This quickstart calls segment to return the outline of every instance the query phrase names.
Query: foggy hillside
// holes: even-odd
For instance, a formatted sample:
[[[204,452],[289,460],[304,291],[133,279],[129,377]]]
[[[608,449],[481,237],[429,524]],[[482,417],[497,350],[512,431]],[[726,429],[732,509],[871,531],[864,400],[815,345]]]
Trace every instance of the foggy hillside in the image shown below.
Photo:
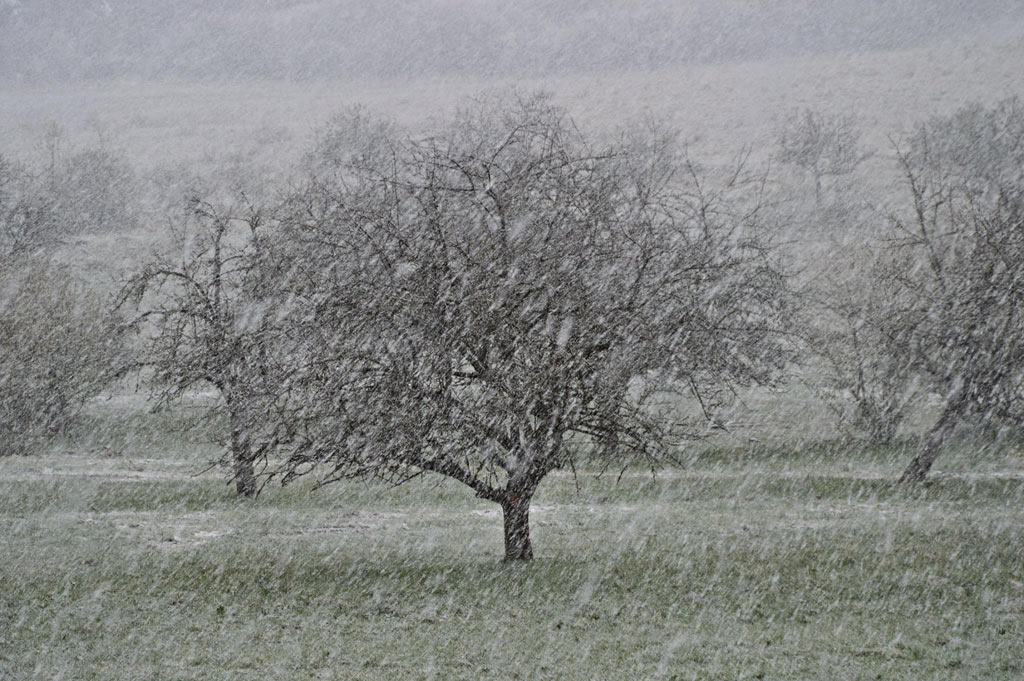
[[[513,3],[448,0],[410,1],[190,0],[142,3],[131,0],[3,0],[0,4],[0,81],[19,82],[117,78],[324,78],[369,79],[432,75],[518,76],[645,69],[672,65],[797,56],[921,45],[955,32],[985,27],[985,31],[1020,22],[1024,15],[1019,0],[796,0],[784,3],[757,3],[750,0],[653,0],[625,4],[603,0],[582,4],[565,0],[531,0]]]

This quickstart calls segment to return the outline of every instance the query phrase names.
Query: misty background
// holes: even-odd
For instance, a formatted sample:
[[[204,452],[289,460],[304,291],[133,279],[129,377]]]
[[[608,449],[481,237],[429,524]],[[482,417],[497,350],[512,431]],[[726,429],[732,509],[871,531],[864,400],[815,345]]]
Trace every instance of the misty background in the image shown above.
[[[183,0],[176,2],[139,2],[131,0],[1,0],[0,5],[0,80],[7,82],[60,81],[119,78],[181,78],[386,79],[428,75],[520,76],[650,69],[674,65],[814,55],[826,53],[913,47],[952,33],[976,30],[1006,32],[1020,26],[1024,11],[1019,0],[800,0],[766,3],[749,0],[647,0],[643,2],[532,0],[512,3],[459,0],[306,1],[294,0]]]
[[[418,130],[483,92],[512,89],[547,92],[583,127],[601,134],[652,116],[678,129],[688,147],[705,163],[729,165],[741,152],[770,167],[780,131],[793,111],[803,108],[852,117],[871,156],[862,166],[859,183],[873,196],[887,197],[894,181],[893,141],[926,117],[949,113],[971,101],[992,102],[1024,91],[1020,75],[1024,60],[1024,11],[1019,0],[792,1],[716,0],[575,3],[564,0],[507,3],[448,0],[382,2],[269,0],[150,2],[126,0],[0,0],[0,154],[36,167],[50,164],[55,150],[67,155],[98,147],[139,172],[147,203],[164,211],[179,206],[182,195],[199,184],[254,185],[280,181],[323,124],[344,108],[359,104]],[[112,252],[146,250],[160,229],[158,220],[147,218],[131,240],[76,242],[77,256],[104,268]]]
[[[1017,679],[1024,678],[1024,64],[1024,0],[334,0],[0,0],[0,680],[38,678],[684,679]],[[593,415],[566,430],[563,415]]]

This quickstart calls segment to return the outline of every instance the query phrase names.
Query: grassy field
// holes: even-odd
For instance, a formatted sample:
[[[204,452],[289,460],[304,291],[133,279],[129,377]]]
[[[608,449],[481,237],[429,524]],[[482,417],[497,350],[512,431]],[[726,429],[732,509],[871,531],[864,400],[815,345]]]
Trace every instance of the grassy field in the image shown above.
[[[427,477],[396,490],[374,483],[337,484],[312,493],[310,481],[268,489],[253,502],[234,499],[223,469],[209,469],[208,425],[184,437],[181,413],[148,414],[135,397],[95,405],[77,437],[40,456],[0,458],[0,681],[19,679],[894,679],[1024,679],[1024,444],[1018,439],[965,431],[939,460],[928,485],[910,490],[894,484],[915,442],[878,450],[835,438],[826,415],[791,385],[783,396],[767,390],[749,395],[733,436],[683,454],[687,466],[652,474],[630,468],[621,477],[554,474],[541,487],[531,516],[536,560],[527,565],[502,565],[500,510],[458,485]],[[283,172],[331,112],[360,101],[413,127],[485,88],[547,89],[586,127],[609,129],[648,113],[676,122],[701,161],[724,163],[746,144],[765,162],[787,112],[801,106],[857,115],[873,157],[860,170],[865,193],[884,201],[893,190],[890,136],[931,115],[946,114],[975,98],[990,103],[1023,91],[1024,38],[1018,33],[975,35],[908,50],[683,67],[647,72],[561,76],[521,81],[426,79],[377,83],[300,82],[103,82],[55,86],[12,86],[0,93],[0,153],[33,157],[50,120],[64,127],[73,143],[108,140],[144,172],[162,168]],[[99,235],[68,246],[95,280],[113,288],[117,273],[143,260],[167,223],[153,218],[136,233]],[[929,422],[924,408],[909,431]]]
[[[796,446],[754,445],[696,449],[687,466],[658,474],[629,470],[621,478],[555,475],[542,484],[532,517],[537,560],[527,565],[502,565],[499,510],[457,485],[426,478],[398,489],[356,482],[310,492],[308,484],[267,488],[256,501],[236,501],[220,470],[201,472],[216,450],[175,433],[176,415],[154,416],[114,403],[103,408],[106,441],[85,438],[74,452],[57,449],[42,457],[0,459],[0,679],[12,679],[798,679],[1015,679],[1024,674],[1024,465],[1021,442],[964,435],[925,488],[904,489],[892,484],[911,443],[882,451],[847,443],[804,441]]]

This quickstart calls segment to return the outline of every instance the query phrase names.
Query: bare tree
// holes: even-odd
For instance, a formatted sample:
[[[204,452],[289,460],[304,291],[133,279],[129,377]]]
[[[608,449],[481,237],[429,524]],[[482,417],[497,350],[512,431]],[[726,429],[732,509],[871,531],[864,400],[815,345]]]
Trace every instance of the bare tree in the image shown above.
[[[119,365],[123,345],[109,312],[109,302],[101,295],[89,289],[61,268],[41,260],[20,261],[17,268],[0,266],[0,455],[30,453],[53,436],[66,431],[88,399],[96,395],[113,377]]]
[[[907,294],[909,304],[897,311],[900,326],[897,347],[914,367],[933,380],[944,401],[941,413],[903,474],[902,481],[922,481],[956,424],[966,417],[1009,419],[1020,424],[1024,418],[1024,108],[1015,97],[990,108],[974,105],[922,124],[897,152],[911,200],[907,214],[893,218],[893,238],[902,267],[894,270],[893,279]]]
[[[873,444],[889,444],[910,408],[921,396],[921,380],[914,367],[892,343],[899,343],[900,319],[897,313],[906,292],[894,281],[892,268],[896,266],[886,254],[878,254],[862,248],[830,262],[828,271],[811,281],[805,303],[808,316],[808,355],[821,359],[824,364],[809,372],[808,384],[838,418],[840,425],[866,437]]]
[[[254,496],[258,489],[251,429],[259,416],[256,403],[265,393],[262,383],[266,376],[269,321],[256,272],[261,250],[261,216],[249,205],[241,217],[197,200],[192,202],[190,219],[178,235],[179,258],[159,257],[145,267],[123,287],[120,304],[133,303],[140,312],[130,324],[142,334],[143,346],[137,365],[150,371],[158,390],[155,396],[158,405],[167,405],[195,388],[212,387],[218,392],[229,419],[229,444],[236,492],[244,496]]]
[[[38,200],[33,176],[25,166],[0,156],[0,265],[8,266],[13,260],[32,255],[43,249],[51,248],[59,242],[58,226]]]
[[[332,158],[291,201],[281,242],[296,265],[279,290],[292,301],[289,324],[301,329],[287,357],[294,367],[275,411],[292,449],[278,473],[286,480],[318,469],[322,482],[373,474],[396,483],[430,472],[454,478],[503,508],[505,559],[532,558],[528,516],[532,498],[548,472],[573,466],[583,452],[653,464],[672,459],[673,444],[704,429],[680,416],[678,393],[684,389],[709,411],[730,385],[774,382],[789,353],[779,331],[788,312],[785,281],[762,238],[760,183],[736,169],[715,186],[675,149],[673,136],[652,126],[600,147],[587,141],[566,114],[541,96],[492,97],[473,103],[434,136],[410,140],[363,117],[337,119],[333,125],[365,130],[348,153],[331,148]]]
[[[74,149],[66,148],[63,133],[54,125],[40,141],[40,156],[35,163],[17,162],[0,156],[0,262],[53,250],[71,237],[82,234],[128,229],[136,224],[138,214],[137,183],[133,169],[121,155],[103,145]]]
[[[808,108],[794,111],[788,116],[778,140],[779,152],[778,157],[781,162],[794,165],[810,175],[814,182],[816,203],[821,204],[823,180],[827,177],[835,177],[850,174],[871,155],[860,146],[860,132],[853,116],[823,113]]]
[[[66,431],[88,399],[97,394],[118,371],[123,345],[104,298],[53,261],[52,254],[62,241],[64,221],[75,219],[77,206],[57,187],[52,187],[41,172],[0,157],[0,454],[31,452],[55,435]]]

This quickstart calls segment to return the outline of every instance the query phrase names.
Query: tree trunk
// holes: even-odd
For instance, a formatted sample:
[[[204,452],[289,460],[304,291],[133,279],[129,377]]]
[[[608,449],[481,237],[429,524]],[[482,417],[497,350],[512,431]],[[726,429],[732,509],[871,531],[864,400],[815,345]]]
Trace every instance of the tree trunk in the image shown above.
[[[533,560],[533,553],[529,533],[529,509],[533,493],[533,490],[516,492],[509,491],[502,502],[504,525],[505,562]]]
[[[939,419],[927,434],[920,446],[917,453],[903,473],[900,479],[900,483],[918,483],[924,480],[946,439],[952,434],[966,407],[966,400],[958,396],[949,401]]]
[[[255,496],[257,487],[250,445],[245,421],[238,409],[232,409],[230,413],[231,439],[231,451],[233,459],[235,488],[238,495],[248,497]]]

